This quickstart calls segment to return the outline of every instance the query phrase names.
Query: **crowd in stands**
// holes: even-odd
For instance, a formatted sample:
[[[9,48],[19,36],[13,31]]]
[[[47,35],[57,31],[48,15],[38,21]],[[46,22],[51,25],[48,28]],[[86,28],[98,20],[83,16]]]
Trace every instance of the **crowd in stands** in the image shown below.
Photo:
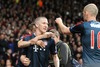
[[[77,23],[78,22],[82,22],[82,12],[81,12],[84,5],[86,5],[88,2],[88,0],[81,1],[81,0],[49,0],[0,0],[0,67],[10,66],[10,65],[15,67],[16,66],[19,54],[19,48],[17,47],[17,43],[20,38],[21,34],[22,36],[23,31],[27,30],[28,32],[29,28],[29,24],[31,24],[34,20],[36,17],[41,16],[46,16],[48,18],[49,24],[49,29],[53,28],[57,28],[59,30],[57,27],[57,25],[55,23],[55,15],[59,13],[63,19],[65,25],[67,26],[71,26]],[[61,39],[69,45],[70,45],[72,51],[73,57],[77,60],[82,64],[81,54],[82,50],[82,45],[80,41],[80,34],[71,35],[67,35],[61,34]],[[99,0],[90,0],[97,4],[98,7],[100,7],[99,4]],[[98,15],[98,21],[100,17]]]

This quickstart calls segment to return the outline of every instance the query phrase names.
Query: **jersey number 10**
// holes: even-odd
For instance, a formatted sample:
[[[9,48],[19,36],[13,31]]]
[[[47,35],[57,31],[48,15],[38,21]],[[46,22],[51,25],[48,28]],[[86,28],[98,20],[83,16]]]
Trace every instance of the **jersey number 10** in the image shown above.
[[[94,41],[95,37],[94,34],[94,30],[91,30],[91,49],[94,49],[95,39]],[[100,32],[98,32],[97,35],[97,46],[99,50],[100,48]]]

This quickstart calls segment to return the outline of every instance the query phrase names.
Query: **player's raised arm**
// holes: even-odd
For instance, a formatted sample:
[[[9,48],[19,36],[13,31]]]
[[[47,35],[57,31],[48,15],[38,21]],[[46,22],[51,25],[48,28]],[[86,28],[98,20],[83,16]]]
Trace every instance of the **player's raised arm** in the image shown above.
[[[69,34],[71,33],[68,26],[67,28],[63,23],[61,18],[59,17],[60,18],[56,18],[55,22],[57,23],[62,33]]]

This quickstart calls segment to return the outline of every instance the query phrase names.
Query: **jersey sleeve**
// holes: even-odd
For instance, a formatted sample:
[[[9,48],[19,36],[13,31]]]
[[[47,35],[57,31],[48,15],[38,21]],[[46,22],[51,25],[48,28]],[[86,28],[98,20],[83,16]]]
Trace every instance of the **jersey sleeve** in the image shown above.
[[[55,54],[57,54],[57,46],[55,46],[55,43],[53,39],[51,39],[50,46],[50,53],[54,55]]]
[[[25,48],[21,48],[20,53],[22,55],[26,55],[28,52],[28,47],[23,47]],[[28,36],[23,38],[22,37],[23,41],[27,41],[30,40],[30,36]]]
[[[84,29],[84,27],[83,23],[79,23],[74,26],[70,27],[70,29],[69,29],[71,33],[83,33]]]

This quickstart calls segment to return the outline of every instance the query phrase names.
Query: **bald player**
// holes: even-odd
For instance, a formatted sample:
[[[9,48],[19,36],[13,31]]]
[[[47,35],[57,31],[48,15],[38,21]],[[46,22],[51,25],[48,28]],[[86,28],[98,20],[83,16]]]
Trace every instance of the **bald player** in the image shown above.
[[[68,34],[72,33],[72,34],[76,33],[80,33],[81,35],[81,40],[83,48],[82,54],[83,64],[82,66],[85,67],[100,67],[100,21],[99,23],[96,19],[96,17],[98,13],[98,9],[96,5],[92,3],[91,3],[87,5],[86,5],[83,10],[83,14],[84,22],[71,27],[66,27],[63,23],[61,18],[56,18],[56,20],[55,20],[59,27],[63,33]]]

